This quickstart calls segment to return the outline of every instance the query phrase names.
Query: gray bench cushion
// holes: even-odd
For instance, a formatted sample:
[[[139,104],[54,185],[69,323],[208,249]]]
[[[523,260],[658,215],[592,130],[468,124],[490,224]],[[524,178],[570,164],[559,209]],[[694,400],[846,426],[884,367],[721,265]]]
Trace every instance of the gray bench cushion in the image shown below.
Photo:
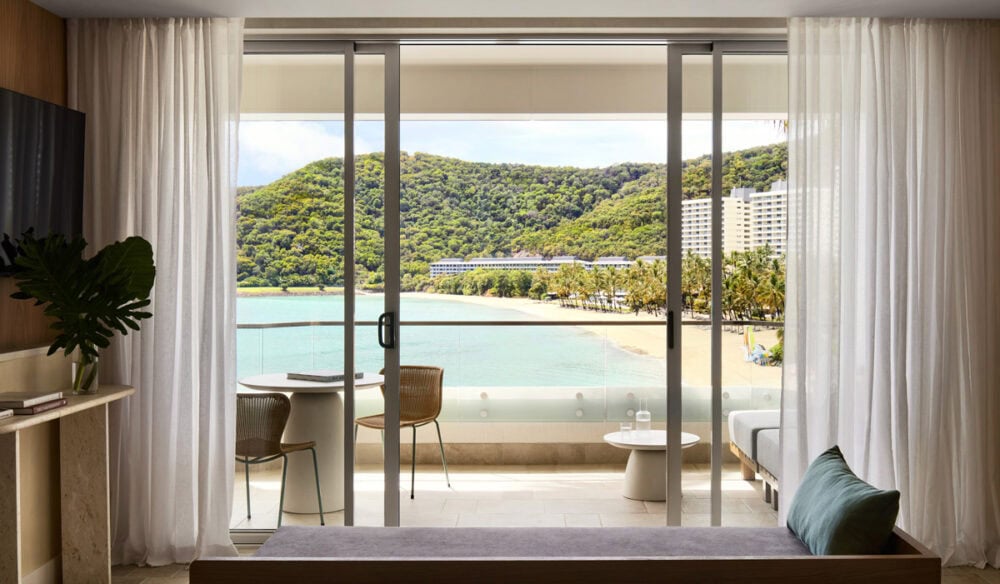
[[[779,443],[779,429],[764,429],[757,433],[757,462],[768,471],[776,478],[780,478],[781,461]]]
[[[658,528],[453,528],[311,527],[287,526],[279,528],[256,552],[257,557],[386,558],[458,558],[605,557],[645,557],[808,556],[808,550],[787,527],[761,528],[666,527]]]
[[[734,411],[729,414],[729,420],[730,440],[741,450],[754,460],[758,460],[757,456],[756,433],[762,429],[775,428],[780,428],[780,410],[751,410],[747,411]]]

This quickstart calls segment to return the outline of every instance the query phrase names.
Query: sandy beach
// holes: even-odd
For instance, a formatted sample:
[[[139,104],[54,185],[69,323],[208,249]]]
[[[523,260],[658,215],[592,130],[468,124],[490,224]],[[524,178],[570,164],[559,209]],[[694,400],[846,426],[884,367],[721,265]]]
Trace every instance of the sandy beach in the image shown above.
[[[500,298],[419,293],[403,293],[404,297],[446,298],[471,304],[515,309],[525,314],[525,320],[556,321],[603,321],[628,322],[656,320],[658,318],[645,314],[620,314],[561,307],[557,301],[544,302],[525,298]],[[744,360],[743,334],[724,331],[722,341],[722,385],[749,385],[763,387],[781,387],[781,368],[761,366]],[[623,349],[665,360],[666,356],[666,332],[663,326],[612,326],[586,325],[581,327],[601,337],[605,336]],[[707,322],[705,326],[684,326],[681,335],[682,349],[682,373],[685,383],[694,386],[711,386],[710,351],[711,334]],[[777,342],[776,330],[755,331],[755,342],[769,348]]]

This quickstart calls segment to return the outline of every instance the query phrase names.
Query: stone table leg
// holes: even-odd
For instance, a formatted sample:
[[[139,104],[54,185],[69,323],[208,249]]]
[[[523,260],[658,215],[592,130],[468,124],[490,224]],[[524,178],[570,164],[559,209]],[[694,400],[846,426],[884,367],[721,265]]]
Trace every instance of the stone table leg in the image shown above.
[[[315,441],[323,503],[325,513],[344,509],[343,460],[343,432],[344,416],[342,399],[338,393],[294,393],[291,397],[291,411],[283,438],[286,443]],[[318,513],[315,479],[312,456],[308,451],[289,453],[284,508],[285,512],[300,513]]]
[[[60,454],[62,570],[64,584],[84,583],[91,584],[111,584],[110,559],[110,524],[108,462],[108,406],[102,405],[60,418]]]
[[[19,493],[20,487],[20,475],[18,445],[20,435],[16,432],[0,435],[0,582],[20,583],[21,578],[20,552],[21,554]]]
[[[665,451],[659,450],[632,450],[628,459],[625,473],[624,496],[629,499],[645,501],[666,501],[666,458]]]

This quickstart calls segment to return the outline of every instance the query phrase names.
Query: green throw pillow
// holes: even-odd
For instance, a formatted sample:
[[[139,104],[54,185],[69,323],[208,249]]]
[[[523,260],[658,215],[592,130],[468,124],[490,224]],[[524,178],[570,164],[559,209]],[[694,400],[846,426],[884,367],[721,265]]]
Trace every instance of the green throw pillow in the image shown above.
[[[787,518],[787,525],[806,545],[813,555],[869,555],[883,552],[893,529],[899,509],[899,492],[879,490],[860,479],[849,468],[839,448],[834,446],[819,456],[810,464],[794,497]]]

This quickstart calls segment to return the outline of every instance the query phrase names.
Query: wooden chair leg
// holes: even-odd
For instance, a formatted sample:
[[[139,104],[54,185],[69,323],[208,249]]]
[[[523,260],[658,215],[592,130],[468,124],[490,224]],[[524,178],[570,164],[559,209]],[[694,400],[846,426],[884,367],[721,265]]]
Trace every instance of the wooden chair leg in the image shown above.
[[[779,494],[777,490],[773,490],[772,498],[771,503],[773,510],[778,511],[779,507]]]
[[[764,492],[763,499],[765,503],[771,503],[772,497],[772,492],[771,485],[765,481],[764,486]]]
[[[755,480],[755,471],[748,463],[741,459],[741,471],[743,480],[751,481]]]

